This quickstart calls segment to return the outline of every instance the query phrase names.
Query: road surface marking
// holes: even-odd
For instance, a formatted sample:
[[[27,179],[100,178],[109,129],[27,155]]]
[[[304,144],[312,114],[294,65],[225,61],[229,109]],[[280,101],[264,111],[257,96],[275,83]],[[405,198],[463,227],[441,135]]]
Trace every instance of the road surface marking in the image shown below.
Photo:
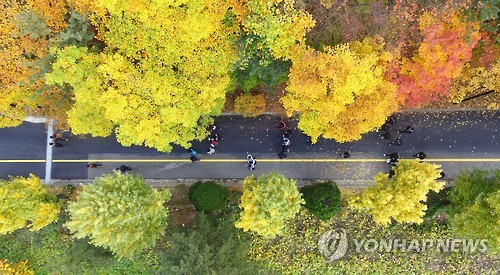
[[[52,161],[55,163],[84,163],[103,162],[107,163],[122,162],[143,163],[184,162],[191,162],[191,159],[61,159]],[[281,162],[285,163],[298,162],[300,163],[305,162],[386,162],[386,159],[257,159],[259,163],[266,162]],[[430,159],[424,159],[428,162],[500,162],[500,159],[484,159],[480,158],[476,159]],[[200,161],[205,162],[222,163],[229,162],[246,162],[246,159],[203,159]],[[17,160],[0,160],[0,163],[45,163],[45,160],[30,160],[21,159]]]

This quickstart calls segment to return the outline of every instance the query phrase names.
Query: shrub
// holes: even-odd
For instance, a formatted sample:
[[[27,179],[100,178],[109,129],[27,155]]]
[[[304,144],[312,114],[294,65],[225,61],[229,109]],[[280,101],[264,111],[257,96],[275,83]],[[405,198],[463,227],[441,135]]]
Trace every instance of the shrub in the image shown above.
[[[306,209],[321,220],[328,220],[341,210],[341,193],[335,182],[327,182],[309,186],[305,186],[300,190],[306,203],[302,206]]]
[[[263,113],[266,109],[266,100],[264,95],[260,94],[258,95],[244,94],[236,98],[234,108],[236,112],[241,113],[245,117],[255,117]]]
[[[226,188],[211,181],[204,182],[198,181],[190,187],[189,192],[189,198],[197,210],[202,211],[212,211],[224,208],[227,204],[229,197],[229,190]]]

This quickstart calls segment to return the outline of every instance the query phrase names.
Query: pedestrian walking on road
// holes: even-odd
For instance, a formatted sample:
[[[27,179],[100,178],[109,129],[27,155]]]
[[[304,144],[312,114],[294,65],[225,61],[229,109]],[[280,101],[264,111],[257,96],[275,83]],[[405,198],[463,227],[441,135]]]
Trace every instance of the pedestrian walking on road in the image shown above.
[[[287,157],[287,153],[286,155],[285,151],[280,151],[278,155],[278,158],[281,159],[286,158]]]
[[[56,136],[51,136],[49,137],[55,141],[66,141],[70,140],[68,138],[64,138],[62,134],[58,133],[56,134],[54,135]]]
[[[64,147],[64,145],[60,143],[56,142],[52,142],[48,144],[54,147]]]
[[[92,163],[90,164],[88,164],[87,167],[90,168],[96,168],[102,166],[102,164]]]
[[[383,156],[387,156],[387,157],[395,159],[399,159],[400,157],[399,153],[398,152],[394,152],[389,154],[384,153]]]
[[[444,172],[441,171],[440,173],[440,177],[436,179],[442,179],[446,176]]]
[[[247,157],[247,163],[245,167],[249,168],[249,170],[255,170],[255,167],[257,164],[256,160],[252,155],[248,154]]]
[[[422,152],[419,152],[413,155],[413,157],[419,158],[421,160],[425,159],[427,157],[426,153]]]
[[[287,146],[289,146],[291,143],[289,139],[285,137],[283,139],[282,145]]]
[[[287,130],[287,127],[284,121],[283,120],[279,120],[277,123],[277,126],[278,130]]]
[[[385,132],[384,133],[379,135],[382,139],[387,140],[388,140],[392,137],[391,136],[390,132],[387,131]]]
[[[386,119],[386,124],[391,125],[393,125],[397,120],[395,116],[391,115]]]
[[[392,145],[401,145],[402,143],[402,139],[400,138],[398,138],[394,141],[389,143],[390,147]]]
[[[395,174],[395,171],[391,169],[389,172],[389,174],[388,178],[392,178]]]
[[[381,131],[385,132],[390,130],[390,128],[389,124],[385,123],[380,127],[380,131]]]
[[[121,165],[121,166],[115,169],[116,170],[121,171],[119,172],[126,173],[124,172],[129,171],[133,169],[125,165]]]
[[[212,144],[211,144],[207,152],[207,154],[211,154],[210,155],[215,153],[216,151],[215,146]]]
[[[398,132],[400,133],[409,133],[409,134],[413,132],[414,130],[414,129],[411,125],[409,126],[408,126],[403,129]]]
[[[389,164],[392,166],[397,166],[398,158],[394,158],[392,157],[388,159],[387,162]]]
[[[197,151],[193,150],[195,149],[190,148],[189,151],[190,149],[190,160],[193,162],[199,161],[199,158],[195,155],[197,155]]]
[[[283,133],[283,138],[290,138],[291,136],[292,131],[290,130],[286,130],[284,134]]]

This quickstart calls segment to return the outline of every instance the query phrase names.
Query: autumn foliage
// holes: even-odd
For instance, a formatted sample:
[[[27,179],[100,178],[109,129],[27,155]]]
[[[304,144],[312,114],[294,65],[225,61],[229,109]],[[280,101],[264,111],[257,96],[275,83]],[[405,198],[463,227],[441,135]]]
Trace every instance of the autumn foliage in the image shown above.
[[[94,136],[107,136],[115,132],[118,141],[125,146],[136,145],[143,145],[167,152],[172,150],[172,143],[188,148],[192,140],[202,140],[206,134],[205,128],[212,122],[211,116],[220,114],[225,98],[225,94],[230,83],[229,72],[234,60],[234,53],[230,43],[228,31],[222,23],[227,7],[221,2],[211,1],[200,4],[193,2],[170,5],[147,1],[132,2],[126,1],[97,1],[97,5],[109,11],[106,19],[94,21],[105,25],[105,33],[101,34],[106,45],[104,51],[97,53],[85,47],[70,47],[52,50],[57,58],[53,65],[53,71],[46,75],[47,83],[72,86],[74,96],[74,105],[68,113],[68,120],[72,128],[73,133],[82,134],[90,133]]]
[[[424,13],[420,18],[419,28],[424,38],[417,51],[411,59],[404,58],[398,76],[394,81],[398,86],[398,101],[402,106],[414,108],[434,100],[448,97],[451,80],[459,76],[463,67],[472,58],[472,50],[479,40],[478,26],[470,23],[465,22],[455,13],[451,12],[442,15],[438,17],[434,17],[431,13]]]
[[[241,94],[235,101],[235,111],[241,114],[245,117],[255,117],[261,114],[266,110],[266,100],[263,94],[254,95],[248,94]]]
[[[374,178],[376,186],[367,187],[361,195],[355,196],[349,198],[349,206],[355,209],[361,210],[365,210],[372,215],[375,222],[383,226],[388,226],[394,220],[400,223],[422,223],[424,214],[427,207],[424,203],[430,190],[437,192],[444,187],[444,183],[436,180],[440,175],[441,170],[439,165],[422,162],[418,160],[401,160],[394,169],[395,175],[390,179],[388,174],[378,173]]]
[[[60,205],[56,202],[55,196],[50,195],[45,187],[37,176],[31,175],[27,178],[21,177],[14,177],[7,181],[0,181],[0,234],[7,234],[26,226],[32,231],[37,231],[51,223],[58,221]]]
[[[281,99],[289,117],[295,112],[300,113],[298,126],[315,142],[321,136],[341,142],[351,141],[360,139],[362,134],[375,129],[384,123],[387,117],[398,109],[395,99],[395,85],[384,79],[385,68],[381,57],[388,55],[379,51],[368,44],[372,43],[368,40],[362,43],[355,43],[351,46],[347,44],[332,48],[327,48],[325,52],[309,50],[299,58],[294,58],[289,77],[289,83],[286,96]]]
[[[234,225],[246,231],[250,230],[260,235],[268,238],[277,236],[282,233],[286,221],[293,218],[300,211],[300,205],[305,203],[297,188],[295,181],[287,178],[280,174],[269,173],[271,174],[262,175],[256,180],[253,174],[244,180],[244,189],[239,205],[242,210],[239,220]]]

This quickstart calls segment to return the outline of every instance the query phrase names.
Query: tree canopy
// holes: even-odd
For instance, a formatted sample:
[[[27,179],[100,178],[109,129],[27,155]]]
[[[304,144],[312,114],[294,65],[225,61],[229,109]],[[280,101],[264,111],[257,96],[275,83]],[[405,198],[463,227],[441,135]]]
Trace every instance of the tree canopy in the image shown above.
[[[124,257],[131,258],[143,249],[153,247],[159,237],[163,235],[166,227],[168,210],[164,205],[170,198],[171,192],[167,189],[158,191],[144,183],[143,179],[138,176],[116,172],[112,174],[103,176],[94,180],[92,184],[84,185],[76,201],[68,203],[68,211],[71,218],[65,225],[71,232],[75,238],[82,238],[89,237],[91,244],[107,248],[120,258]]]
[[[249,237],[244,235],[244,233],[235,228],[231,216],[219,218],[198,214],[196,222],[196,230],[190,230],[186,232],[176,232],[168,239],[169,250],[160,252],[158,257],[160,264],[157,274],[257,274],[265,273],[263,267],[259,264],[249,259],[248,252],[250,248]]]
[[[123,1],[97,1],[96,4],[107,11],[105,18],[96,21],[104,25],[105,32],[100,34],[106,46],[103,52],[96,53],[85,48],[67,47],[61,50],[52,50],[57,57],[53,67],[53,71],[46,76],[48,83],[72,86],[74,95],[74,105],[68,113],[68,119],[74,133],[79,134],[89,133],[95,136],[108,136],[114,131],[119,142],[124,145],[144,145],[166,152],[170,151],[173,143],[189,148],[190,141],[204,138],[206,134],[205,128],[212,122],[211,116],[220,114],[224,102],[226,89],[230,83],[229,72],[234,61],[234,54],[229,31],[223,24],[227,7],[220,1],[205,1],[201,3],[189,1],[168,4],[146,1],[135,2]]]
[[[0,234],[7,234],[19,229],[24,228],[27,224],[31,231],[37,231],[51,223],[56,222],[59,217],[60,206],[56,201],[55,196],[49,194],[47,190],[38,177],[31,175],[27,178],[21,177],[14,177],[9,180],[0,180]]]
[[[265,237],[274,237],[282,232],[286,220],[293,218],[300,209],[300,205],[305,203],[297,189],[295,181],[285,178],[283,175],[270,173],[270,174],[260,176],[257,181],[252,174],[244,180],[244,189],[239,206],[243,210],[238,221],[234,224],[237,228],[241,228],[245,231],[250,230]]]
[[[452,79],[459,77],[464,65],[472,58],[472,50],[479,40],[478,25],[464,21],[454,12],[442,13],[439,17],[434,16],[430,13],[425,13],[420,17],[419,28],[424,40],[420,45],[416,53],[411,59],[403,58],[400,72],[398,78],[394,80],[398,85],[398,101],[402,106],[411,107],[417,107],[441,97],[448,97]]]
[[[460,235],[465,237],[487,239],[491,250],[498,252],[498,245],[500,241],[500,170],[487,171],[481,170],[474,170],[472,171],[464,171],[455,179],[455,185],[449,194],[451,203],[450,208],[450,217],[452,228]]]
[[[386,226],[392,222],[391,218],[400,223],[422,223],[427,206],[424,204],[429,190],[437,192],[444,187],[444,183],[436,180],[440,175],[441,170],[439,165],[422,162],[418,160],[400,160],[394,170],[394,175],[390,179],[388,174],[378,173],[374,178],[376,186],[366,188],[360,196],[354,196],[349,198],[349,205],[354,208],[360,210],[365,210],[372,215],[375,222],[381,225]]]
[[[303,55],[294,59],[289,76],[289,83],[286,89],[288,93],[281,99],[289,117],[296,112],[300,113],[298,127],[305,133],[310,136],[313,142],[317,141],[318,137],[330,138],[340,142],[346,142],[360,139],[362,134],[373,130],[381,126],[389,115],[396,111],[398,107],[395,98],[396,86],[384,79],[384,55],[379,55],[371,46],[363,47],[361,43],[352,45],[346,44],[332,48],[326,48],[325,52],[310,50],[306,51]],[[372,50],[366,52],[367,47]],[[365,43],[369,43],[368,39]]]

